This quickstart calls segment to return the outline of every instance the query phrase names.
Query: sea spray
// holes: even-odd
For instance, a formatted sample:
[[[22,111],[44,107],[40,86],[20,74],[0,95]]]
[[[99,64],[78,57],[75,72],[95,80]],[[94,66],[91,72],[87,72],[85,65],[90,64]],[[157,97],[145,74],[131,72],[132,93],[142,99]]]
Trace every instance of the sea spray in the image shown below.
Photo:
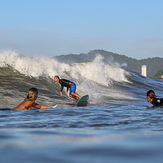
[[[77,63],[71,64],[61,63],[52,58],[44,57],[34,58],[27,56],[21,55],[13,51],[4,51],[0,53],[0,67],[11,67],[18,72],[27,76],[38,77],[42,76],[46,77],[50,77],[52,78],[56,75],[58,75],[62,77],[66,77],[70,79],[72,78],[76,80],[76,82],[81,82],[78,80],[84,80],[86,79],[107,86],[112,82],[112,80],[119,82],[129,82],[125,76],[130,74],[129,73],[116,65],[107,65],[103,62],[103,58],[101,55],[97,55],[95,59],[93,61],[84,63]]]
[[[59,74],[60,78],[65,78],[72,81],[76,83],[77,87],[77,91],[80,95],[89,94],[90,98],[90,101],[92,104],[103,103],[108,99],[134,99],[128,95],[128,92],[124,91],[121,87],[117,87],[118,82],[121,85],[129,83],[132,84],[128,78],[131,74],[115,64],[105,64],[101,55],[97,55],[92,61],[83,63],[78,63],[68,64],[59,62],[53,58],[45,57],[31,57],[19,54],[13,51],[4,51],[0,53],[0,68],[10,68],[10,72],[11,70],[18,76],[13,76],[11,84],[17,89],[23,89],[29,86],[36,86],[37,88],[41,88],[51,94],[55,94],[59,97],[59,89],[60,91],[59,85],[55,84],[53,81],[54,76]],[[19,82],[19,74],[22,76],[20,81],[24,82]]]

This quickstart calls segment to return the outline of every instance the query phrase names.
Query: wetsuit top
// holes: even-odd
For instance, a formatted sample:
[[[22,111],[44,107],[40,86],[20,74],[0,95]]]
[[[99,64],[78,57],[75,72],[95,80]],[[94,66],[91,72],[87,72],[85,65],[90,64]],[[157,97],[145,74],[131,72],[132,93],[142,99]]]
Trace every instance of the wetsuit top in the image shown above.
[[[72,83],[71,81],[64,79],[60,79],[59,82],[61,85],[61,91],[60,89],[61,93],[64,87],[67,87],[67,92],[70,87]]]
[[[152,102],[153,106],[163,106],[163,98],[154,98]]]

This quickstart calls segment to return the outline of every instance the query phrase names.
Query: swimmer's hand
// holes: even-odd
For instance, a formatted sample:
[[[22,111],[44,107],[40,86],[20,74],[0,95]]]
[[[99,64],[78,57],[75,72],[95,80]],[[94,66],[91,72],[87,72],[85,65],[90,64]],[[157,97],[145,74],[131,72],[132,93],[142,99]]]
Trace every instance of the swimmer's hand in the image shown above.
[[[63,96],[62,93],[63,92],[60,92],[60,96]]]
[[[68,93],[68,91],[65,92]]]

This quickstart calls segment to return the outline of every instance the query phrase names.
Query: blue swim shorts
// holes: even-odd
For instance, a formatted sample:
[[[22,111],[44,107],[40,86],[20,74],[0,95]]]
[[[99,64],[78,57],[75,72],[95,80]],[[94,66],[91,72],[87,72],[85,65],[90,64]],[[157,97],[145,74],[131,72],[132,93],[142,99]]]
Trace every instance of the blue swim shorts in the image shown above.
[[[73,91],[75,94],[76,88],[76,84],[72,82],[71,87],[70,85],[70,89],[69,96]]]

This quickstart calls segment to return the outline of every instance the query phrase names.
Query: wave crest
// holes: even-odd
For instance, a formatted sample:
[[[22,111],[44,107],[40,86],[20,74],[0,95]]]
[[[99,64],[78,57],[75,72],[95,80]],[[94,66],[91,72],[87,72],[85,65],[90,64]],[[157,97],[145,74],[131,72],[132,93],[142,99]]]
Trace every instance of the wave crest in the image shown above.
[[[112,81],[113,80],[119,82],[129,82],[125,76],[130,74],[129,73],[123,69],[116,65],[107,65],[103,62],[103,58],[101,55],[97,55],[95,59],[93,61],[84,63],[77,63],[71,64],[61,63],[54,59],[55,58],[41,57],[36,57],[34,58],[22,55],[19,54],[13,51],[5,51],[1,53],[0,54],[0,67],[6,67],[10,66],[11,67],[15,70],[27,76],[37,77],[41,77],[40,76],[53,78],[56,74],[62,77],[66,77],[70,79],[72,78],[79,82],[79,80],[86,80],[84,79],[90,80],[103,85],[109,85]]]

